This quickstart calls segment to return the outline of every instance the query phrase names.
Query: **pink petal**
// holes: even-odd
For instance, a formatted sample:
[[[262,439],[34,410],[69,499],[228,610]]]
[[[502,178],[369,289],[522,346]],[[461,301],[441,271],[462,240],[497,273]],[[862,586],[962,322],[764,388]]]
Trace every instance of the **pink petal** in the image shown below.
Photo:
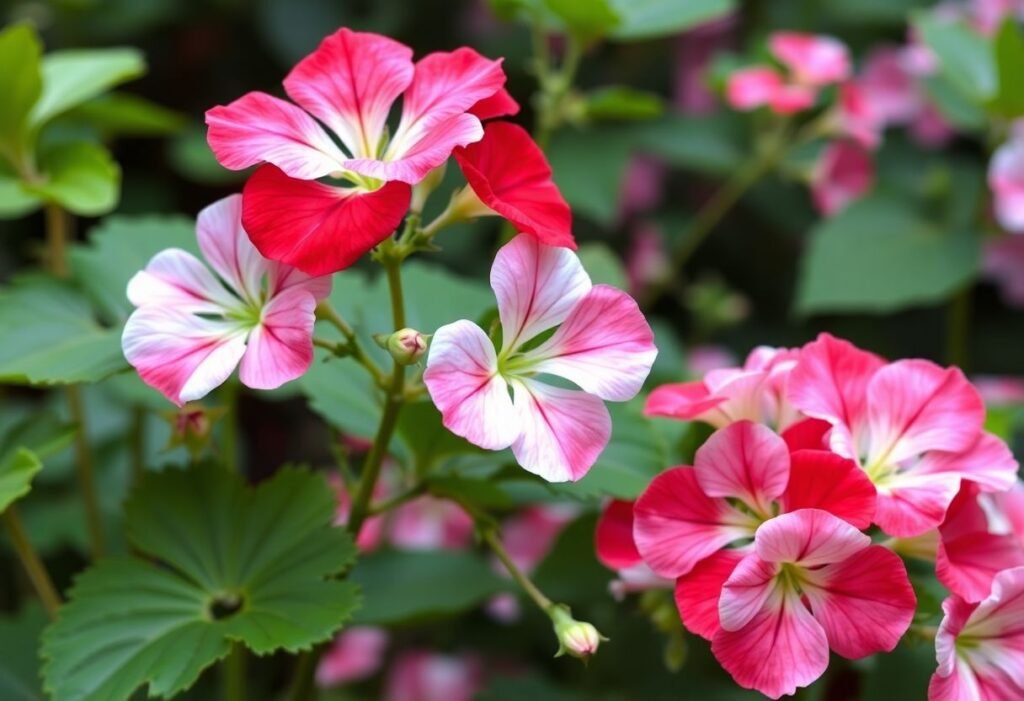
[[[968,449],[957,453],[938,451],[928,452],[912,470],[917,474],[930,474],[953,473],[981,486],[983,491],[1004,492],[1016,483],[1019,466],[1005,442],[993,434],[982,432]]]
[[[316,671],[316,681],[320,687],[327,688],[371,677],[381,666],[389,635],[384,629],[366,626],[349,627],[336,637],[332,645],[322,657]]]
[[[454,155],[473,192],[486,207],[511,222],[519,232],[529,234],[548,245],[576,248],[572,230],[572,217],[570,209],[552,178],[552,172],[544,153],[524,128],[508,122],[494,122],[487,126],[480,141],[454,151]]]
[[[574,504],[543,504],[527,507],[503,522],[501,528],[503,541],[510,557],[519,568],[528,573],[533,571],[549,553],[556,539],[567,525],[578,516],[578,510]],[[500,571],[505,571],[503,566]]]
[[[740,686],[758,691],[774,699],[795,692],[797,688],[807,686],[823,675],[828,663],[828,642],[824,631],[802,604],[797,594],[779,588],[774,591],[765,605],[745,627],[735,631],[719,630],[712,640],[712,653]]]
[[[846,658],[856,659],[882,651],[892,651],[909,627],[915,612],[917,602],[905,568],[899,556],[882,546],[872,545],[844,560],[815,570],[804,571],[802,588],[815,618],[825,630],[831,649]]]
[[[807,449],[812,450],[821,450],[826,448],[828,444],[826,438],[831,426],[828,422],[818,419],[804,419],[789,426],[781,435],[791,452]]]
[[[952,592],[969,602],[979,602],[988,596],[995,575],[1005,569],[1024,566],[1024,548],[1013,536],[992,534],[986,530],[964,533],[957,536],[947,536],[944,524],[936,562],[936,577]]]
[[[522,431],[512,444],[513,454],[523,468],[551,482],[576,481],[587,473],[607,444],[611,434],[611,419],[603,402],[596,396],[577,390],[560,389],[531,379],[519,378],[512,381],[515,410]]]
[[[816,89],[801,85],[793,84],[783,84],[778,90],[773,93],[769,102],[769,106],[774,113],[781,115],[793,115],[813,107],[817,99],[817,93]]]
[[[857,79],[866,100],[870,103],[872,111],[885,123],[896,124],[907,124],[919,110],[922,102],[922,95],[915,76],[907,69],[904,51],[897,48],[883,47],[872,50],[868,55]]]
[[[329,136],[310,116],[294,105],[264,93],[250,92],[226,106],[216,106],[206,112],[207,138],[211,149],[221,165],[232,170],[242,170],[261,163],[272,163],[290,176],[305,180],[312,180],[344,169],[345,155],[334,143]]]
[[[383,160],[363,159],[346,161],[346,167],[351,171],[384,181],[396,181],[416,184],[437,167],[445,163],[455,148],[479,141],[483,136],[483,128],[478,118],[468,113],[463,113],[439,122],[431,126],[429,130],[418,136],[415,142],[407,146],[395,160]],[[393,151],[389,148],[387,156]]]
[[[660,576],[674,578],[687,574],[701,561],[735,541],[751,537],[757,521],[731,507],[725,499],[711,499],[701,490],[694,469],[687,467],[674,467],[656,476],[634,505],[634,539],[638,550],[646,563]]]
[[[610,401],[625,401],[634,397],[641,390],[657,354],[651,329],[635,301],[626,293],[607,285],[596,285],[589,290],[572,309],[566,319],[549,340],[525,354],[536,363],[532,368],[535,372],[559,376],[571,381],[585,391]]]
[[[737,70],[730,75],[726,87],[726,98],[729,105],[738,110],[750,110],[768,104],[782,85],[782,77],[773,69],[762,66],[753,67]]]
[[[258,253],[242,226],[242,195],[235,194],[222,199],[202,209],[197,217],[197,236],[200,249],[206,259],[221,278],[243,299],[252,304],[259,304],[263,290],[263,279],[271,264]]]
[[[397,548],[409,550],[434,550],[445,549],[454,550],[463,549],[469,546],[473,537],[474,523],[472,519],[463,509],[453,502],[428,496],[424,496],[400,506],[393,512],[391,520],[390,541]]]
[[[240,304],[195,256],[180,249],[173,248],[163,250],[152,258],[144,270],[137,273],[129,281],[127,288],[127,298],[134,306],[173,306],[198,312],[219,313],[226,307],[233,307]]]
[[[125,357],[138,372],[143,381],[161,392],[171,401],[178,405],[201,398],[225,381],[237,365],[246,349],[246,331],[235,323],[205,319],[189,311],[171,307],[144,306],[134,311],[126,323],[122,337],[122,345]]]
[[[872,522],[876,508],[876,488],[861,469],[851,460],[827,451],[817,450],[798,450],[790,455],[791,462],[789,483],[781,500],[783,511],[790,512],[807,508],[821,509],[841,518],[857,528],[866,529]]]
[[[784,492],[790,477],[790,456],[784,441],[770,429],[765,426],[747,421],[740,421],[717,431],[696,452],[694,470],[701,489],[710,497],[727,497],[739,499],[760,514],[770,515],[771,503]]]
[[[795,32],[777,32],[769,38],[769,49],[794,75],[797,81],[808,85],[821,86],[843,81],[849,78],[852,70],[849,54],[845,45],[837,39],[828,36],[804,34]]]
[[[716,407],[726,401],[726,397],[712,395],[703,381],[661,385],[651,392],[645,403],[644,412],[646,416],[675,418],[685,420],[701,420],[714,425],[726,425],[727,421],[712,421],[711,418]]]
[[[595,534],[595,547],[598,560],[611,570],[618,570],[628,568],[642,561],[633,539],[633,502],[614,499],[603,510],[598,521]]]
[[[1000,225],[1009,232],[1017,233],[1024,232],[1024,139],[1015,136],[998,148],[993,155],[988,168],[988,182],[994,196],[995,214]]]
[[[379,151],[389,110],[397,98],[412,83],[414,71],[411,48],[384,36],[342,28],[322,41],[318,49],[298,63],[284,80],[285,90],[293,100],[330,128],[339,138],[354,158],[375,158]]]
[[[490,284],[495,293],[503,332],[502,351],[514,349],[543,332],[565,321],[575,306],[591,288],[591,283],[577,256],[567,249],[542,245],[529,235],[519,235],[499,250],[491,269]]]
[[[718,610],[721,629],[728,631],[737,631],[745,627],[756,616],[761,612],[772,595],[786,590],[787,586],[776,581],[781,569],[778,563],[765,561],[756,554],[750,553],[740,560],[724,583],[719,599]]]
[[[871,539],[853,526],[828,512],[818,509],[803,509],[780,515],[765,522],[757,530],[755,537],[755,549],[757,556],[766,561],[777,563],[795,563],[807,568],[839,562],[856,555],[870,545]]]
[[[980,396],[958,368],[943,369],[931,362],[922,360],[900,360],[881,369],[872,377],[867,389],[870,430],[869,464],[896,464],[931,450],[962,451],[974,445],[982,428],[985,410]]]
[[[960,477],[954,473],[945,473],[925,475],[907,473],[888,478],[883,486],[878,486],[878,496],[875,523],[888,535],[901,538],[918,536],[938,526],[942,521],[950,504],[960,489]]]
[[[1024,688],[1017,685],[1004,674],[996,670],[991,670],[989,674],[978,674],[966,663],[961,661],[953,673],[945,677],[937,673],[932,676],[928,691],[928,701],[1019,701],[1024,693]]]
[[[410,650],[400,654],[389,668],[383,694],[380,698],[385,701],[471,701],[483,685],[482,669],[478,660],[468,655],[446,655],[416,650]]]
[[[253,243],[264,257],[298,268],[312,276],[325,275],[351,266],[363,255],[390,235],[398,226],[406,213],[411,195],[410,187],[402,183],[388,183],[373,192],[364,192],[290,178],[274,166],[262,166],[246,183],[243,196],[243,224]]]
[[[955,596],[950,596],[941,603],[944,615],[936,635],[935,640],[939,675],[947,676],[952,672],[957,662],[956,647],[956,638],[961,633],[979,604],[970,604]]]
[[[884,124],[882,116],[877,110],[868,93],[859,82],[850,81],[840,86],[837,106],[840,131],[862,148],[872,150],[880,145]]]
[[[424,381],[434,403],[442,413],[444,425],[454,433],[485,449],[498,450],[509,447],[521,433],[521,425],[509,395],[508,385],[497,371],[497,360],[492,342],[475,324],[464,319],[437,329],[432,340],[424,374]]]
[[[744,550],[726,550],[720,551],[701,561],[687,574],[677,579],[675,591],[675,600],[681,619],[687,630],[710,641],[720,628],[719,601],[723,586],[744,556]]]
[[[508,116],[513,116],[519,113],[520,109],[519,105],[505,88],[501,88],[491,96],[480,100],[469,109],[470,113],[482,121]]]
[[[313,330],[315,322],[316,299],[304,289],[292,288],[272,298],[262,309],[262,322],[251,331],[246,351],[241,361],[240,378],[243,384],[254,389],[274,389],[301,376],[308,370],[313,358]]]
[[[874,162],[865,147],[853,141],[840,140],[830,143],[823,151],[812,175],[811,190],[814,202],[818,210],[826,216],[834,216],[851,204],[865,195],[873,186],[875,178]]]

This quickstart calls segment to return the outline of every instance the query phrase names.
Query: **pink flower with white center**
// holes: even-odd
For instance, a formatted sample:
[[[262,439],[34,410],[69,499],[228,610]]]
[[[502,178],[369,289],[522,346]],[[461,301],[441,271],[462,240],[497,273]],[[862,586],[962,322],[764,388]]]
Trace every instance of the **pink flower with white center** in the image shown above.
[[[656,356],[653,334],[635,301],[623,292],[607,285],[592,285],[577,256],[569,249],[544,246],[528,235],[519,235],[498,252],[490,275],[491,286],[496,295],[502,333],[500,348],[475,324],[465,319],[439,328],[433,337],[423,380],[448,429],[487,450],[510,448],[521,466],[551,482],[580,479],[590,469],[610,438],[611,420],[603,401],[627,401],[639,392]],[[538,375],[552,375],[572,382],[580,389],[567,389],[542,382]],[[553,328],[554,334],[533,348],[529,342]]]
[[[397,548],[412,550],[464,549],[470,545],[473,535],[473,520],[463,509],[453,502],[428,496],[424,496],[397,507],[390,519],[389,540]]]
[[[293,268],[264,259],[251,244],[241,222],[241,197],[234,194],[207,207],[198,215],[197,236],[200,249],[214,272],[185,250],[172,248],[160,252],[128,282],[127,297],[137,308],[129,317],[122,335],[123,354],[144,381],[179,406],[203,397],[226,380],[240,363],[240,382],[253,389],[274,389],[305,374],[313,359],[312,339],[316,304],[331,292],[330,277],[313,278]]]
[[[372,676],[380,669],[389,638],[387,631],[379,628],[366,626],[349,627],[336,637],[332,645],[321,658],[316,670],[316,681],[321,688],[329,688],[364,679]]]
[[[760,346],[751,351],[742,367],[720,368],[707,371],[703,380],[663,385],[655,389],[648,397],[644,411],[647,416],[653,416],[702,421],[718,428],[743,420],[764,423],[781,430],[802,418],[786,399],[785,388],[789,373],[796,364],[798,350]]]
[[[993,193],[995,216],[1000,225],[1006,230],[1013,233],[1024,233],[1024,138],[1014,137],[999,147],[992,156],[988,171],[988,183]]]
[[[610,583],[610,590],[615,598],[621,600],[626,594],[656,589],[670,589],[674,586],[673,581],[657,576],[643,560],[635,544],[633,533],[634,518],[633,514],[634,502],[616,499],[609,502],[602,512],[597,524],[595,535],[595,545],[597,558],[604,565],[617,573],[618,578]]]
[[[826,670],[830,649],[847,659],[857,659],[882,651],[892,651],[911,623],[917,602],[901,558],[882,546],[872,545],[870,537],[834,515],[818,509],[803,509],[771,519],[758,528],[751,553],[744,556],[725,582],[719,603],[720,628],[712,639],[712,653],[740,685],[777,699],[817,680]]]
[[[969,603],[957,596],[948,597],[943,604],[945,614],[936,637],[938,669],[932,677],[928,693],[928,701],[1018,701],[1024,697],[1024,566],[1000,572],[994,579],[990,593],[981,603]]]
[[[763,425],[742,421],[719,430],[697,451],[693,467],[675,467],[657,475],[635,504],[633,534],[635,545],[646,564],[659,576],[677,580],[676,599],[682,621],[690,631],[711,640],[719,627],[717,603],[723,582],[748,550],[758,528],[779,513],[805,509],[823,509],[852,524],[853,529],[868,527],[874,514],[875,499],[873,486],[853,462],[825,450],[801,450],[791,453],[782,438]]]
[[[455,148],[481,140],[484,130],[474,109],[478,106],[487,118],[518,108],[501,90],[506,79],[500,61],[490,61],[468,48],[429,54],[414,64],[410,48],[387,37],[342,28],[323,41],[318,49],[298,63],[284,80],[285,91],[297,105],[259,92],[251,92],[226,106],[217,106],[207,112],[208,142],[220,164],[235,171],[263,163],[245,186],[243,220],[255,246],[269,258],[293,265],[311,274],[325,274],[348,267],[397,228],[410,203],[410,186],[423,180],[429,172],[446,161]],[[386,120],[400,95],[402,99],[401,118],[392,134]],[[347,181],[343,187],[316,182],[326,176]]]
[[[471,701],[483,684],[483,675],[479,659],[466,654],[449,655],[416,650],[406,652],[399,656],[389,670],[382,699],[386,701]]]
[[[833,451],[858,462],[879,493],[875,522],[886,534],[896,537],[914,537],[940,525],[963,480],[976,483],[984,491],[1004,491],[1016,480],[1017,464],[1003,441],[983,430],[985,411],[980,396],[958,368],[943,368],[926,360],[902,360],[888,364],[877,356],[824,333],[817,340],[804,347],[788,380],[789,400],[806,415],[831,423],[828,441]]]
[[[995,494],[980,493],[976,485],[966,482],[949,508],[944,522],[940,527],[940,540],[936,562],[936,572],[939,580],[954,594],[968,602],[978,602],[988,596],[995,576],[1002,570],[1024,566],[1024,488],[1019,480],[1011,491]]]
[[[794,32],[776,32],[769,39],[769,49],[780,62],[787,67],[792,78],[797,84],[816,87],[821,87],[845,81],[850,77],[852,69],[848,49],[842,42],[832,37]]]
[[[841,140],[830,143],[823,151],[812,173],[811,188],[812,197],[818,210],[826,216],[833,216],[866,194],[873,186],[875,174],[874,164],[870,155],[860,144],[852,141]]]

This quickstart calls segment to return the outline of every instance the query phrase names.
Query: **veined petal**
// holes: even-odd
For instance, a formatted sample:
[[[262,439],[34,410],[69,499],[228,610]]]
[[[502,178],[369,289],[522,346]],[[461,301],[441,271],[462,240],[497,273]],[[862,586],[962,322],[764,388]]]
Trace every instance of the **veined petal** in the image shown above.
[[[591,282],[576,255],[567,249],[542,245],[529,235],[519,235],[499,250],[491,270],[490,283],[495,293],[503,332],[502,351],[513,349],[566,320],[573,308],[591,288]]]
[[[211,149],[221,165],[232,170],[242,170],[261,163],[272,163],[290,176],[305,180],[311,180],[342,170],[346,156],[334,143],[326,132],[304,111],[289,103],[264,93],[250,92],[226,106],[216,106],[206,112],[207,138]]]
[[[677,579],[675,591],[675,601],[682,621],[687,630],[710,641],[720,628],[719,603],[723,587],[738,564],[750,550],[749,548],[722,550],[701,561],[687,574]]]
[[[760,513],[769,515],[772,501],[784,493],[790,478],[790,456],[784,441],[768,427],[748,421],[740,421],[717,431],[696,452],[694,470],[701,488],[709,497],[730,497],[740,499]]]
[[[608,568],[614,570],[625,569],[640,563],[642,559],[633,539],[633,502],[613,498],[603,510],[597,524],[595,535],[595,547],[598,560]]]
[[[521,433],[522,424],[514,408],[507,383],[497,371],[497,360],[492,342],[478,326],[464,319],[442,327],[433,336],[423,379],[434,403],[442,414],[444,425],[454,433],[485,449],[498,450],[509,447]]]
[[[570,209],[554,182],[551,169],[543,152],[524,128],[509,122],[496,122],[488,124],[480,141],[454,151],[454,156],[473,191],[484,205],[512,223],[519,232],[532,235],[544,244],[575,249],[576,245],[572,232],[572,218]]]
[[[769,562],[798,564],[805,568],[840,562],[859,553],[871,544],[871,538],[840,518],[820,509],[803,509],[780,515],[765,522],[757,530],[755,537],[755,551],[760,558]]]
[[[170,400],[179,406],[204,396],[227,379],[237,365],[245,350],[247,331],[236,324],[202,318],[188,310],[163,306],[144,306],[134,311],[126,323],[122,337],[122,346],[126,359],[138,372],[143,381],[161,392]]]
[[[268,271],[267,294],[273,296],[294,288],[301,288],[312,294],[318,302],[329,297],[332,287],[332,275],[326,275],[313,277],[292,266],[274,261],[268,261]]]
[[[558,388],[531,379],[517,378],[509,381],[513,388],[515,411],[522,431],[512,445],[513,454],[523,468],[551,482],[576,481],[588,472],[607,444],[611,434],[611,419],[601,399],[585,392]]]
[[[821,509],[841,518],[857,528],[866,529],[872,522],[876,509],[876,488],[861,469],[851,460],[825,450],[797,450],[790,455],[791,464],[789,482],[781,500],[783,511],[788,512],[809,508]]]
[[[463,113],[438,122],[403,151],[400,157],[394,160],[360,159],[346,161],[345,166],[350,171],[385,181],[397,181],[413,184],[420,182],[428,173],[445,163],[455,148],[478,141],[482,138],[484,131],[478,118],[468,113]]]
[[[296,65],[284,80],[285,90],[292,99],[326,125],[338,136],[354,158],[377,158],[380,152],[386,122],[391,106],[413,80],[412,50],[403,44],[381,35],[342,28],[322,41],[319,47]]]
[[[966,450],[959,452],[929,451],[912,470],[915,474],[930,474],[953,473],[980,486],[985,491],[1004,492],[1016,483],[1017,478],[1018,464],[1005,442],[993,434],[982,432],[974,443]]]
[[[306,290],[294,287],[272,298],[263,309],[261,322],[251,333],[246,351],[241,361],[240,378],[243,384],[254,389],[274,389],[301,376],[308,370],[313,358],[313,347],[312,340],[317,300]]]
[[[871,545],[847,559],[818,569],[804,570],[802,588],[815,618],[823,627],[833,650],[846,658],[857,659],[874,653],[892,651],[909,627],[914,615],[917,602],[904,565],[899,556],[880,545]]]
[[[588,392],[608,401],[626,401],[637,395],[647,377],[657,354],[651,329],[635,301],[624,292],[608,285],[595,285],[583,296],[551,338],[525,355],[533,360],[532,371],[564,377]]]
[[[643,413],[648,416],[675,418],[686,420],[701,420],[716,426],[724,426],[725,422],[717,422],[716,407],[726,401],[725,397],[712,394],[705,383],[700,381],[661,385],[654,389],[647,398]]]
[[[475,116],[482,121],[508,116],[514,116],[520,111],[520,107],[508,91],[503,87],[489,97],[481,99],[469,109],[469,113]]]
[[[952,473],[918,474],[912,472],[891,476],[881,485],[877,485],[878,497],[874,522],[888,535],[903,538],[917,536],[937,527],[942,521],[950,504],[960,489],[961,483],[959,475]]]
[[[822,450],[828,447],[827,435],[831,427],[829,423],[820,419],[809,418],[795,422],[780,434],[792,453],[801,450]]]
[[[206,259],[221,278],[245,300],[251,304],[259,303],[262,291],[263,277],[268,272],[269,262],[256,250],[242,226],[242,195],[235,194],[222,199],[204,208],[199,214],[197,220],[197,236],[200,249]]]
[[[762,608],[747,625],[737,631],[720,630],[715,634],[712,643],[712,651],[716,658],[740,686],[758,691],[774,699],[795,693],[797,688],[808,686],[822,675],[827,667],[829,652],[825,632],[804,606],[797,593],[777,587]]]
[[[645,562],[660,576],[674,578],[687,574],[702,560],[733,543],[751,537],[756,527],[756,521],[731,507],[725,499],[712,499],[701,490],[694,469],[689,467],[675,467],[657,475],[634,505],[634,541]]]
[[[326,275],[351,266],[363,255],[390,235],[400,223],[408,208],[412,190],[403,183],[388,183],[371,193],[290,178],[275,166],[263,166],[254,173],[245,185],[243,197],[243,224],[256,248],[267,258],[293,266],[312,276]]]
[[[786,585],[776,581],[781,569],[778,563],[765,561],[753,552],[741,559],[724,583],[719,602],[719,619],[721,628],[727,631],[737,631],[747,625],[764,607],[769,598],[779,590],[784,590]]]
[[[202,262],[190,253],[179,249],[173,248],[163,250],[152,258],[145,268],[132,277],[127,286],[127,297],[134,306],[172,305],[194,311],[215,313],[238,303]]]

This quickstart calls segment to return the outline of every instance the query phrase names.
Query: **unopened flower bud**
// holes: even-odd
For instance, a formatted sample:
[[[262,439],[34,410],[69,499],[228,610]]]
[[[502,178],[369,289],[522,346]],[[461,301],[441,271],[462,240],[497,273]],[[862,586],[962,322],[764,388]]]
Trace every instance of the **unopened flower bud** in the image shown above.
[[[418,361],[427,350],[427,338],[417,330],[409,328],[404,328],[393,333],[387,340],[386,348],[397,363],[404,365],[409,365]]]
[[[212,427],[215,421],[224,415],[226,409],[220,408],[208,409],[201,404],[192,402],[185,405],[176,411],[168,412],[165,416],[171,425],[171,434],[167,448],[170,449],[184,445],[194,458],[200,456],[209,444],[212,433]]]
[[[549,612],[560,645],[555,657],[567,654],[585,660],[594,654],[597,650],[601,641],[607,640],[591,623],[573,619],[569,608],[563,605],[554,605]]]

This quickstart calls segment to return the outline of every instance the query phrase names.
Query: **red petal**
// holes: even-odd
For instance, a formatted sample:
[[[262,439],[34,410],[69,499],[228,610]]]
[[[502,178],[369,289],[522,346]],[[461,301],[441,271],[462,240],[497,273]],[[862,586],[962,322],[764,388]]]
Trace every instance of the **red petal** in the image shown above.
[[[597,524],[595,535],[596,554],[600,562],[612,570],[624,569],[640,563],[642,560],[633,539],[633,502],[622,500],[612,500],[602,513]]]

